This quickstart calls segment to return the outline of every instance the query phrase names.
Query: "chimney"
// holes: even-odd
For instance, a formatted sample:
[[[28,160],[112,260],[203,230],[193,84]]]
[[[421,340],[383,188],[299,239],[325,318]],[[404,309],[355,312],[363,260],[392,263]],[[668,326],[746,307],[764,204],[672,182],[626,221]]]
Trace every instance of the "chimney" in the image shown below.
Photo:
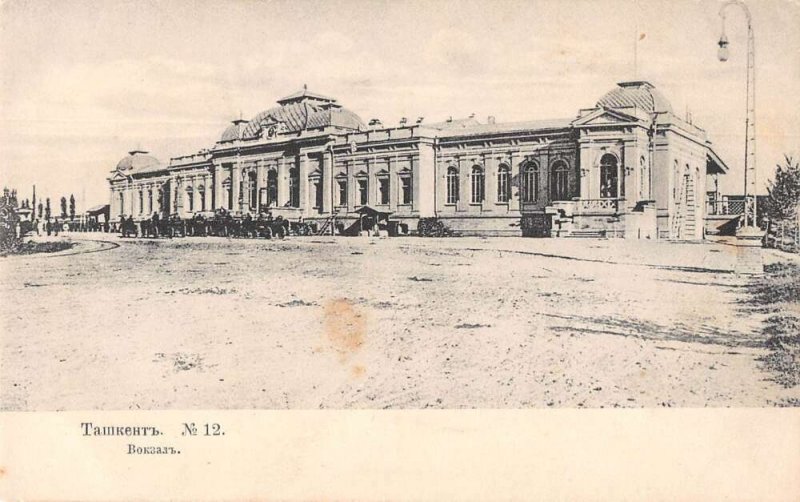
[[[491,115],[487,117],[487,123],[490,125],[494,125],[496,122],[496,117]]]

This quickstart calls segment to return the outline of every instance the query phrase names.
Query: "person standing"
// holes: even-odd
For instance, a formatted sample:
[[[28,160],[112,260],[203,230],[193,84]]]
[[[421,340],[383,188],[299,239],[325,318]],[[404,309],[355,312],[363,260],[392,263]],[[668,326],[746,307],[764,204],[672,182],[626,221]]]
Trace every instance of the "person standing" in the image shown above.
[[[155,238],[159,237],[159,225],[160,221],[159,216],[157,212],[154,212],[152,217],[151,219],[152,233]]]

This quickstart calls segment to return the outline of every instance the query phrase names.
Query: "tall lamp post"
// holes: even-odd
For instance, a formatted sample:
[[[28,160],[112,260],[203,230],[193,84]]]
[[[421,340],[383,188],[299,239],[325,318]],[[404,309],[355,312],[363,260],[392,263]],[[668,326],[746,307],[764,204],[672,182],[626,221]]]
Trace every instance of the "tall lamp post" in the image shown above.
[[[754,54],[754,38],[751,15],[749,9],[742,0],[728,0],[722,6],[719,13],[722,20],[722,32],[719,42],[718,59],[723,62],[727,61],[729,56],[729,42],[725,33],[725,18],[728,8],[732,6],[739,6],[745,14],[747,23],[747,65],[745,137],[744,188],[744,208],[743,223],[744,227],[752,226],[757,228],[757,204],[756,189],[757,185],[756,164],[755,106],[755,77]]]

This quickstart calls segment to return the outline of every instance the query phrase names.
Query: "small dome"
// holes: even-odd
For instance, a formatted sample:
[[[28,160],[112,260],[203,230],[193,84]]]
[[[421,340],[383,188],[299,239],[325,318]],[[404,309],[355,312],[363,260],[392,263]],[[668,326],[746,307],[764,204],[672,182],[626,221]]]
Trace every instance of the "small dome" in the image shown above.
[[[147,151],[139,150],[133,150],[125,157],[119,161],[116,167],[117,171],[139,171],[147,169],[160,167],[160,162],[153,156],[149,155]]]
[[[224,142],[237,140],[242,138],[242,133],[248,121],[240,119],[238,119],[233,121],[231,125],[224,131],[219,141]]]
[[[597,107],[614,108],[621,108],[636,107],[645,110],[650,113],[674,112],[668,100],[651,83],[644,81],[634,81],[630,82],[622,82],[618,83],[618,87],[610,91],[597,101]]]

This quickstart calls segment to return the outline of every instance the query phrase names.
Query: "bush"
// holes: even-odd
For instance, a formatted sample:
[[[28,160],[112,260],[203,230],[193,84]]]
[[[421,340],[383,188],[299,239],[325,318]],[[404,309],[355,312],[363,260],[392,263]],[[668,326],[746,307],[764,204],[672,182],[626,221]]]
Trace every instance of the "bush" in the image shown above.
[[[453,231],[437,218],[433,217],[426,218],[421,218],[418,223],[417,234],[422,237],[448,237],[453,235]]]

